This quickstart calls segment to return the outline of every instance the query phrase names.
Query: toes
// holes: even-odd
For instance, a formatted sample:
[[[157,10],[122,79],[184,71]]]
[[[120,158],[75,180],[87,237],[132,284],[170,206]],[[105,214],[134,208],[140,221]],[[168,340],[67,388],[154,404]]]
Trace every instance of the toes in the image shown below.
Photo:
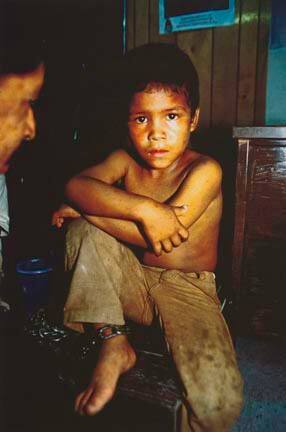
[[[98,393],[93,393],[90,397],[86,404],[85,409],[85,413],[88,415],[93,415],[99,412],[112,397],[114,392],[110,389],[109,388],[107,389],[101,390],[100,394]]]
[[[99,404],[97,399],[96,401],[94,397],[94,400],[89,400],[85,407],[85,414],[89,416],[95,415],[96,414],[103,408],[104,404]]]
[[[104,406],[112,397],[113,393],[110,389],[106,389],[105,391],[101,391],[100,398],[97,392],[95,393],[94,389],[87,389],[86,391],[81,393],[76,399],[75,404],[75,411],[82,415],[94,415],[100,411]]]
[[[85,393],[82,393],[78,395],[75,400],[74,408],[76,412],[79,412],[82,398],[83,398],[84,394]]]
[[[85,413],[85,407],[93,393],[93,389],[87,389],[87,390],[83,392],[78,395],[75,401],[75,411],[82,415],[86,414]]]

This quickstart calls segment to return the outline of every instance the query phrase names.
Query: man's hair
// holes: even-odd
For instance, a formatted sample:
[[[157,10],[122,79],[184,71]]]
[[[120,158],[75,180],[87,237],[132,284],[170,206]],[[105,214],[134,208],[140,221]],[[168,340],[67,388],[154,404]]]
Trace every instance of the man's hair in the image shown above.
[[[24,74],[35,70],[44,60],[44,42],[40,35],[33,33],[29,27],[29,23],[25,22],[24,18],[14,5],[4,4],[6,5],[1,5],[0,12],[0,76],[11,74]]]
[[[30,49],[27,50],[27,44],[17,44],[10,46],[11,51],[7,50],[7,46],[4,48],[0,47],[0,76],[11,74],[19,75],[31,72],[37,68],[44,60],[43,56],[37,50],[33,51]]]
[[[175,45],[162,43],[153,43],[144,45],[127,52],[123,58],[122,66],[120,76],[120,92],[124,102],[125,109],[129,109],[129,106],[134,93],[142,91],[148,88],[158,87],[170,89],[186,95],[187,101],[191,109],[192,116],[194,114],[199,105],[199,81],[197,72],[189,56]]]

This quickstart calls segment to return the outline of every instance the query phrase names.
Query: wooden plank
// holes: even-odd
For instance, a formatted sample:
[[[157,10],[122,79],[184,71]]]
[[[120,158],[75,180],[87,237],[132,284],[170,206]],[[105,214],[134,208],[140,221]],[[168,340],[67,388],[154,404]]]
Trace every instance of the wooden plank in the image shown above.
[[[174,412],[174,415],[182,403],[180,389],[177,381],[173,365],[169,356],[167,357],[157,355],[151,352],[137,352],[137,359],[136,366],[133,368],[126,374],[120,378],[118,385],[118,392],[131,397],[164,407]]]
[[[258,17],[259,11],[259,0],[241,0],[241,14],[240,37],[239,68],[238,96],[237,111],[237,124],[242,126],[245,125],[254,125],[254,119],[255,94],[256,76],[257,54]]]
[[[126,0],[126,49],[129,50],[133,49],[135,45],[135,3],[134,5],[135,0]]]
[[[135,47],[140,46],[145,44],[149,42],[149,0],[136,0],[135,3]]]
[[[204,30],[200,30],[189,32],[179,32],[177,35],[177,44],[182,49],[190,56],[198,72],[200,81],[200,106],[201,110],[199,124],[199,129],[207,129],[210,125],[211,99],[211,86],[212,64],[212,45],[213,33],[212,29],[208,29]]]
[[[211,124],[214,126],[234,126],[236,119],[237,85],[238,55],[239,27],[240,1],[237,0],[236,5],[236,17],[235,24],[231,26],[219,27],[214,29],[213,54],[213,70],[212,93],[211,118]]]
[[[159,0],[150,0],[150,34],[149,36],[150,42],[174,43],[176,43],[176,34],[172,33],[164,35],[159,34]]]
[[[266,97],[266,91],[267,71],[268,51],[270,30],[271,8],[271,0],[260,0],[260,13],[258,33],[258,56],[257,65],[256,88],[255,115],[255,120],[254,124],[259,125],[265,125]]]
[[[242,260],[244,249],[246,214],[247,182],[248,163],[249,149],[249,140],[242,140],[236,140],[238,147],[238,155],[236,175],[236,194],[235,217],[235,222],[233,242],[232,253],[233,260],[232,263],[232,289],[235,294],[236,300],[236,307],[239,302],[241,283]]]
[[[256,163],[253,166],[251,174],[251,188],[248,207],[248,237],[268,239],[275,241],[285,242],[286,238],[286,184],[285,180],[286,176],[286,143],[282,141],[268,140],[268,146],[261,145],[261,139],[259,142],[255,141],[255,159]],[[257,216],[259,214],[259,224]]]
[[[286,126],[266,126],[262,127],[233,127],[233,138],[244,138],[267,139],[286,139]],[[272,145],[272,141],[268,141],[264,141],[260,143],[263,145]]]

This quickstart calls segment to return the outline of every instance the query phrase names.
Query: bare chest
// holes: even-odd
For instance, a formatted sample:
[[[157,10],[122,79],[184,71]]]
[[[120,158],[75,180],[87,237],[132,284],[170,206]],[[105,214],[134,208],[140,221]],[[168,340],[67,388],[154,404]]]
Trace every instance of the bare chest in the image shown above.
[[[154,178],[143,173],[139,171],[135,171],[128,173],[124,180],[124,189],[129,192],[149,197],[159,202],[164,202],[171,198],[175,194],[179,188],[185,177],[185,173],[177,173],[174,175],[165,176]]]

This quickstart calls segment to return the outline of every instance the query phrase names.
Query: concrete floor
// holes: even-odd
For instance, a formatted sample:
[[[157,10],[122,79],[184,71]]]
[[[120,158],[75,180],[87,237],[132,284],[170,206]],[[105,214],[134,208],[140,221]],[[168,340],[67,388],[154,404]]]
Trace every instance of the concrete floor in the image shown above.
[[[286,341],[278,338],[274,339],[260,339],[252,337],[239,337],[237,341],[236,347],[240,368],[245,381],[245,402],[243,410],[239,419],[232,432],[286,432]]]

